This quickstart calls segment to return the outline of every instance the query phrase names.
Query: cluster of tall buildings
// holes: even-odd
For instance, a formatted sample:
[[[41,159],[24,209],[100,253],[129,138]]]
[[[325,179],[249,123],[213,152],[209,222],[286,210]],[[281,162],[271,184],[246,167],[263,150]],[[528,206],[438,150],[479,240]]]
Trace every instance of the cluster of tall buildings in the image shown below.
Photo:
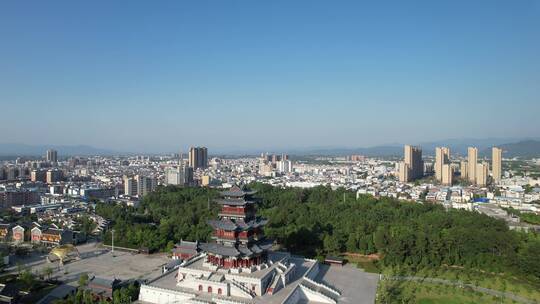
[[[467,161],[462,161],[460,166],[461,170],[461,178],[468,181],[472,184],[479,186],[486,186],[488,183],[489,171],[490,173],[489,163],[484,161],[480,163],[478,161],[478,149],[475,147],[468,147]],[[493,146],[492,151],[492,166],[491,175],[494,183],[500,183],[502,176],[502,149]]]
[[[32,182],[41,182],[50,184],[62,181],[64,177],[64,173],[62,170],[56,169],[50,169],[46,170],[42,169],[35,169],[30,172],[30,178]]]
[[[17,166],[3,166],[5,167],[0,167],[0,181],[3,180],[12,180],[28,178],[28,177],[30,173],[30,169],[25,167]]]
[[[461,179],[467,180],[472,184],[479,186],[486,186],[488,183],[490,172],[489,164],[484,161],[479,164],[478,157],[478,149],[475,147],[468,147],[467,160],[460,161],[460,171]],[[399,181],[404,182],[408,182],[420,178],[424,175],[424,164],[422,160],[422,150],[417,147],[406,145],[404,149],[404,161],[398,164]],[[447,147],[437,147],[435,151],[435,161],[434,165],[435,177],[437,181],[444,185],[452,185],[455,171],[450,158],[450,149]],[[501,181],[502,173],[502,149],[493,146],[492,151],[492,166],[491,175],[493,182],[498,183]]]
[[[33,181],[40,181],[49,183],[61,181],[63,177],[63,172],[55,168],[58,163],[58,154],[56,150],[51,149],[46,151],[45,158],[45,162],[42,160],[26,161],[22,158],[16,158],[15,165],[11,164],[7,166],[0,166],[0,180],[14,181],[15,180],[24,180],[29,178]],[[40,171],[36,173],[31,173],[34,171]]]
[[[204,169],[208,168],[208,149],[205,147],[190,147],[188,154],[188,161],[186,165],[183,160],[182,153],[180,153],[179,158],[179,162],[177,166],[171,166],[165,170],[165,184],[169,185],[190,186],[194,184],[194,172],[198,169]]]
[[[399,180],[402,182],[408,182],[417,179],[422,178],[424,174],[424,163],[422,159],[422,149],[418,147],[414,146],[406,145],[404,148],[404,161],[399,163],[398,167],[399,175]]]
[[[269,154],[261,154],[259,165],[259,173],[262,175],[271,175],[275,171],[282,174],[291,173],[293,170],[292,162],[289,160],[289,156],[286,154],[279,155],[277,154]]]

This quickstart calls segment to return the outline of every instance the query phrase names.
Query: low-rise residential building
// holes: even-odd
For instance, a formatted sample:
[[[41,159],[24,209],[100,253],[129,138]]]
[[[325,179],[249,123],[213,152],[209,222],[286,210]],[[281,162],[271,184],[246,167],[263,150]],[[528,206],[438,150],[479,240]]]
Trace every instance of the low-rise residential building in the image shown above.
[[[36,243],[42,244],[48,246],[57,246],[67,244],[71,244],[73,241],[73,232],[70,230],[51,228],[46,228],[34,227],[31,232],[31,242]]]
[[[0,226],[0,241],[8,241],[10,237],[11,233],[10,235],[12,225],[11,224],[1,223]]]
[[[111,301],[113,296],[113,292],[117,289],[121,287],[121,280],[117,279],[112,280],[103,278],[93,277],[88,283],[87,288],[91,293],[94,298],[99,300],[106,301]]]
[[[25,228],[19,225],[18,225],[12,228],[12,238],[15,243],[21,243],[25,241]]]

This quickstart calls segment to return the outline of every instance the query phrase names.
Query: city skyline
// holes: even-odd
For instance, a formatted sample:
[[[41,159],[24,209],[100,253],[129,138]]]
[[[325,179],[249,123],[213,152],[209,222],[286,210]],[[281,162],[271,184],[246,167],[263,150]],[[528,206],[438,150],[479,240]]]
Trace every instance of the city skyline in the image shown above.
[[[540,62],[535,58],[540,51],[539,5],[537,1],[493,1],[434,3],[427,1],[415,6],[397,2],[392,5],[345,3],[330,8],[326,2],[218,3],[168,3],[162,6],[132,2],[51,3],[32,2],[3,2],[0,7],[0,26],[4,41],[0,54],[0,97],[5,123],[0,127],[3,142],[68,145],[84,144],[124,151],[176,151],[180,143],[203,144],[209,147],[255,147],[373,146],[391,143],[410,143],[462,137],[535,137],[540,124],[534,115],[540,111],[536,85],[540,80]],[[510,104],[520,115],[508,115]]]

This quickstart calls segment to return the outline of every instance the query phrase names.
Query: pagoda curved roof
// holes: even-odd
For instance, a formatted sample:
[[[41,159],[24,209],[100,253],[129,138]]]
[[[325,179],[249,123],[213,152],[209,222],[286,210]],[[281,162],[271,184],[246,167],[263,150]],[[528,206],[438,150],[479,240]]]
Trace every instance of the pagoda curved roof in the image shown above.
[[[249,257],[255,254],[259,254],[271,248],[264,244],[254,244],[249,247],[242,245],[235,247],[227,246],[215,243],[200,243],[199,245],[202,250],[209,253],[222,256],[231,257]]]
[[[243,189],[242,190],[239,186],[235,185],[229,189],[221,192],[221,195],[227,197],[242,197],[248,195],[252,195],[256,193],[256,191],[247,191]]]
[[[215,202],[221,205],[241,206],[243,206],[247,204],[254,204],[255,202],[253,201],[245,200],[241,198],[233,198],[235,199],[228,198],[224,198],[222,199],[216,199]]]
[[[229,219],[213,220],[209,220],[208,223],[211,226],[216,229],[222,229],[228,231],[243,231],[255,228],[261,227],[267,224],[268,220],[263,218],[256,218],[247,222],[241,220],[233,221]]]
[[[225,256],[236,257],[241,255],[241,252],[234,247],[226,246],[220,244],[214,243],[200,243],[199,246],[203,251],[218,255]]]
[[[224,219],[220,220],[208,220],[207,224],[208,223],[211,226],[216,229],[221,229],[229,231],[237,230],[238,226],[235,223],[228,219]]]

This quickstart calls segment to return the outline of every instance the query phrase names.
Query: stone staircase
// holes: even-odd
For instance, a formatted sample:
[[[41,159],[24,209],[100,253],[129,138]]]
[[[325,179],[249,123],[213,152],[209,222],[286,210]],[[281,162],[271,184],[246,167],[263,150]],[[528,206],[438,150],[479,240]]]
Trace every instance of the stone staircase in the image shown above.
[[[317,283],[309,279],[305,278],[302,281],[299,286],[306,289],[309,292],[313,293],[318,296],[326,300],[328,303],[337,304],[337,301],[340,295],[340,293],[333,289],[323,284]]]
[[[231,280],[231,285],[239,289],[240,290],[252,299],[256,296],[256,295],[253,291],[246,287],[242,284],[234,280]]]

